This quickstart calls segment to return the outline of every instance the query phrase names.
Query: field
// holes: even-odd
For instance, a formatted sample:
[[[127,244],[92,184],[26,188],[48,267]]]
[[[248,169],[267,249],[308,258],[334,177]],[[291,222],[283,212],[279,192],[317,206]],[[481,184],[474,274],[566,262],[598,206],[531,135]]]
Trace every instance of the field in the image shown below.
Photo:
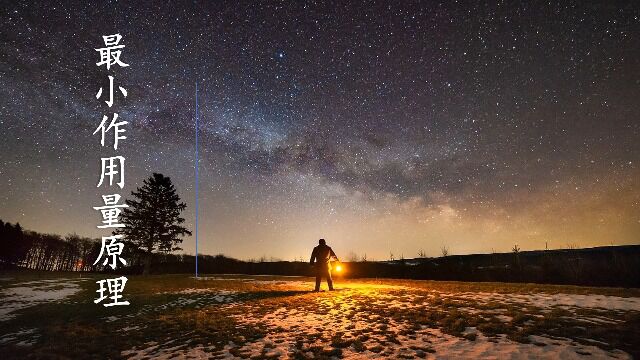
[[[0,358],[175,358],[466,358],[631,358],[640,356],[640,290],[518,284],[388,280],[337,280],[337,291],[312,293],[312,279],[300,277],[213,275],[196,278],[186,275],[130,276],[124,294],[131,305],[106,308],[93,303],[98,285],[94,282],[109,276],[72,273],[34,273],[13,272],[0,274]]]

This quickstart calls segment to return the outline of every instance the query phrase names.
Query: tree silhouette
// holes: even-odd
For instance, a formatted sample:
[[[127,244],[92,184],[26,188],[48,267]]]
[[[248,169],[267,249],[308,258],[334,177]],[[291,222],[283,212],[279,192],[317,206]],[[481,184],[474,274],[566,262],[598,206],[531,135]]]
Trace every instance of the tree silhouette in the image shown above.
[[[449,254],[449,248],[446,246],[442,246],[441,249],[441,256],[443,257],[447,257]]]
[[[23,261],[30,247],[29,242],[25,240],[23,230],[19,223],[12,225],[9,223],[5,223],[0,220],[0,265],[8,266],[11,265],[17,265]]]
[[[124,235],[125,241],[135,246],[144,253],[143,258],[144,264],[143,274],[149,274],[153,252],[169,252],[182,249],[176,245],[182,242],[181,236],[191,235],[191,231],[180,225],[186,220],[179,215],[186,208],[186,204],[181,202],[172,183],[170,178],[158,173],[154,173],[148,179],[144,180],[143,186],[132,192],[134,200],[126,200],[126,204],[130,207],[124,209],[120,217],[121,222],[126,226],[118,229],[113,233]]]

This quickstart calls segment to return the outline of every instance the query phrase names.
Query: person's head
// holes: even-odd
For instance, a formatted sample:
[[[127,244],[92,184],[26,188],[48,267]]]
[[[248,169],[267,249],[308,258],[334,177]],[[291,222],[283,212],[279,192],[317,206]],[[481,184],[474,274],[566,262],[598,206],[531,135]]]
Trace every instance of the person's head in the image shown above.
[[[319,244],[322,245],[326,245],[326,243],[325,239],[319,239]]]

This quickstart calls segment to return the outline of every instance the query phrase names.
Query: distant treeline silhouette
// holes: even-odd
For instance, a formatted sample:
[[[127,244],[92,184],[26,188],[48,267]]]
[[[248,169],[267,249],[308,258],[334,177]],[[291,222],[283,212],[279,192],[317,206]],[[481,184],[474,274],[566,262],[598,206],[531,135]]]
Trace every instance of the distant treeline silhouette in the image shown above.
[[[344,263],[346,271],[344,276],[350,277],[469,281],[521,282],[594,286],[640,287],[640,245],[631,245],[577,249],[522,251],[515,246],[511,253],[476,254],[470,255],[450,255],[434,258],[403,259],[384,261],[357,261]],[[59,271],[113,272],[110,268],[94,263],[100,252],[101,240],[71,235],[64,237],[24,230],[17,224],[4,223],[0,219],[0,269],[24,268],[36,270]],[[201,274],[292,275],[311,276],[314,272],[306,261],[243,261],[220,255],[200,255],[197,260]],[[182,273],[193,273],[195,266],[194,255],[154,253],[152,259],[153,265],[151,274]],[[124,257],[129,265],[118,268],[115,272],[126,274],[139,274],[143,272],[146,253],[126,245]]]
[[[99,254],[101,245],[100,241],[75,235],[69,235],[64,238],[58,235],[50,234],[43,234],[31,231],[26,231],[18,224],[13,225],[0,220],[0,266],[4,268],[21,267],[35,270],[56,271],[102,271],[104,267],[92,264]]]

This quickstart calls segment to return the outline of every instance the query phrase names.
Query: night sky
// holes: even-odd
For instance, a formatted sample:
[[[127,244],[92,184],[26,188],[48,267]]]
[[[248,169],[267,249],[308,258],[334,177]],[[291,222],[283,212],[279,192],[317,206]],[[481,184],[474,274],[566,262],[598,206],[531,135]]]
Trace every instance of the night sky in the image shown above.
[[[345,259],[350,252],[380,260],[393,256],[416,257],[420,250],[437,257],[444,245],[454,254],[510,250],[517,243],[523,250],[640,243],[640,12],[638,2],[574,2],[476,5],[427,2],[249,2],[119,3],[47,5],[2,1],[0,39],[0,218],[36,231],[97,237],[109,233],[96,228],[102,217],[91,207],[103,204],[99,195],[120,192],[124,197],[154,171],[171,177],[187,206],[187,227],[194,229],[194,121],[196,80],[199,88],[200,132],[200,251],[207,254],[221,253],[244,259],[265,256],[290,260],[307,256],[321,236]],[[125,189],[96,187],[100,176],[100,157],[125,155]],[[129,124],[116,152],[93,133],[104,116],[115,112]],[[103,35],[122,34],[122,59],[130,67],[96,67]],[[117,91],[112,109],[95,97],[99,88],[108,86],[108,74],[129,93],[125,100]],[[183,243],[186,253],[194,253],[194,236]]]

